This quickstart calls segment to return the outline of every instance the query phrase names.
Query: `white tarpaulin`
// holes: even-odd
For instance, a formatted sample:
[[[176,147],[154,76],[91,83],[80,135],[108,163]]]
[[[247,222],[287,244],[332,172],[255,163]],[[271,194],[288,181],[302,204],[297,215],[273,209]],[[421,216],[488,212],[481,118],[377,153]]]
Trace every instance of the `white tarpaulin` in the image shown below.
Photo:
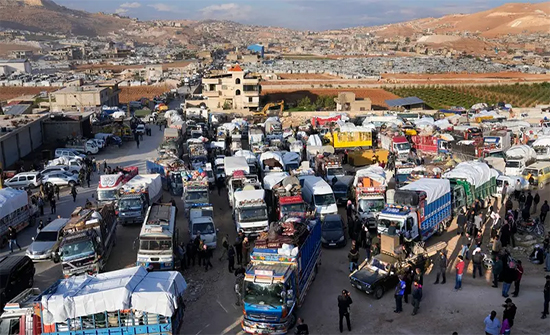
[[[423,178],[406,185],[400,189],[405,190],[424,191],[427,196],[427,202],[430,203],[440,198],[446,194],[450,192],[450,181],[446,179],[441,179]]]
[[[490,169],[488,165],[484,163],[476,161],[469,161],[460,163],[452,170],[448,172],[443,175],[444,178],[449,178],[464,179],[469,183],[477,187],[482,185],[491,179],[491,173]]]
[[[539,137],[538,139],[534,141],[532,145],[533,147],[546,146],[550,146],[550,137]]]
[[[507,159],[525,159],[526,161],[532,159],[536,159],[536,153],[534,149],[530,146],[528,145],[515,145],[517,146],[513,146],[505,152]]]
[[[287,177],[290,175],[286,172],[273,172],[266,175],[263,180],[264,188],[266,190],[271,190],[274,186],[282,181]]]
[[[13,189],[8,187],[9,188],[0,189],[0,219],[4,218],[9,214],[22,207],[28,204],[28,196],[26,191]]]
[[[312,135],[308,138],[307,143],[308,146],[323,146],[323,144],[321,138],[320,139],[319,135],[315,134],[316,135]]]
[[[279,151],[269,151],[262,153],[259,158],[259,163],[262,170],[264,169],[264,161],[269,159],[273,159],[278,161],[283,168],[285,166],[282,155]]]
[[[382,185],[386,185],[386,176],[385,172],[383,168],[377,165],[371,165],[369,167],[357,170],[356,173],[354,181],[354,185],[358,184],[360,178],[367,177],[372,179],[382,184]]]
[[[99,274],[93,276],[85,275],[72,277],[62,280],[54,291],[42,296],[41,302],[43,307],[43,316],[45,324],[64,322],[68,319],[102,313],[106,311],[112,311],[130,309],[151,313],[155,313],[170,317],[178,307],[178,299],[183,293],[187,285],[180,273],[174,271],[164,272],[148,272],[144,267],[135,267]]]
[[[248,163],[256,163],[257,159],[257,157],[252,151],[246,150],[239,150],[235,152],[234,155],[235,156],[245,157]]]
[[[452,127],[452,124],[446,119],[442,119],[434,122],[434,126],[435,126],[440,129],[447,129]]]

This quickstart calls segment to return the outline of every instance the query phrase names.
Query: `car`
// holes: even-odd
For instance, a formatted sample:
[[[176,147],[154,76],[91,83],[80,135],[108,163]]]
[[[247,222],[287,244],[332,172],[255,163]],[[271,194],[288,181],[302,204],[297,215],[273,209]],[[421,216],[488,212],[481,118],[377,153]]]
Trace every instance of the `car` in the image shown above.
[[[18,295],[26,289],[33,287],[35,270],[32,260],[27,256],[11,255],[13,256],[5,256],[0,258],[0,310],[4,307],[6,303]]]
[[[55,165],[51,166],[48,166],[44,168],[41,172],[42,176],[45,176],[52,173],[65,172],[69,173],[73,173],[74,172],[70,171],[68,166],[62,165]]]
[[[98,138],[94,138],[89,140],[92,141],[96,144],[99,149],[101,149],[105,147],[105,140],[103,139]]]
[[[63,186],[71,186],[71,187],[78,184],[78,178],[77,176],[67,172],[59,172],[55,173],[52,173],[47,175],[43,177],[43,183],[46,185],[50,185],[50,186],[54,185]]]
[[[497,188],[497,194],[502,194],[502,190],[505,182],[509,184],[506,191],[507,195],[513,194],[517,186],[519,186],[521,191],[525,191],[529,190],[529,182],[525,178],[517,176],[509,176],[501,175],[496,178]],[[519,180],[519,185],[516,184]]]
[[[42,176],[40,172],[31,171],[33,172],[26,172],[20,173],[5,181],[4,184],[6,187],[19,188],[32,188],[39,187],[42,183]]]
[[[78,151],[74,149],[68,148],[59,148],[55,150],[55,158],[63,157],[67,157],[70,159],[82,159],[86,156],[82,154]]]
[[[200,236],[203,241],[208,248],[215,249],[217,246],[217,235],[218,229],[216,229],[213,219],[209,216],[203,216],[199,217],[191,218],[189,226],[190,237],[192,241],[198,234],[200,231]]]
[[[62,240],[62,231],[69,219],[64,218],[60,218],[53,221],[39,231],[36,237],[32,238],[33,241],[27,249],[26,255],[34,261],[46,260],[54,258],[59,248],[60,243]],[[57,262],[58,258],[53,260]]]
[[[322,246],[327,247],[343,247],[347,244],[347,240],[345,234],[343,221],[341,216],[337,214],[327,214],[323,219],[321,229],[321,240]]]
[[[136,131],[137,135],[138,134],[144,135],[146,131],[146,129],[145,124],[138,124],[135,131]]]

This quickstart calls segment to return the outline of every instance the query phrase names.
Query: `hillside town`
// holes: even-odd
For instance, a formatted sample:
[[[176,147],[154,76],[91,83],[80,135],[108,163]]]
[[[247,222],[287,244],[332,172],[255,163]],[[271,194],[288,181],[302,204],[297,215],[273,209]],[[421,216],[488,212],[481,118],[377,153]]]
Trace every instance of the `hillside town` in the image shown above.
[[[392,24],[313,31],[260,26],[224,20],[140,20],[129,14],[142,4],[126,2],[115,12],[88,13],[46,0],[0,0],[0,95],[0,335],[167,334],[331,334],[335,333],[420,334],[547,334],[550,298],[550,167],[550,37],[543,27],[549,13],[542,4],[509,4],[473,14],[456,14]],[[31,15],[41,15],[48,20],[33,22]],[[4,16],[7,9],[14,10],[13,18]]]

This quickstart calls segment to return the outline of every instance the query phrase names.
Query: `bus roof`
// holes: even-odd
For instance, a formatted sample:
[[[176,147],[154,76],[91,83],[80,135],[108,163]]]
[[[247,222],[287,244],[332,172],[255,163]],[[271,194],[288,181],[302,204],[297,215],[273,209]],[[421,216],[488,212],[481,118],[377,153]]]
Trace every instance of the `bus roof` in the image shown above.
[[[153,204],[149,208],[140,233],[140,236],[166,236],[173,237],[175,230],[175,207],[170,203],[163,203],[159,204]]]

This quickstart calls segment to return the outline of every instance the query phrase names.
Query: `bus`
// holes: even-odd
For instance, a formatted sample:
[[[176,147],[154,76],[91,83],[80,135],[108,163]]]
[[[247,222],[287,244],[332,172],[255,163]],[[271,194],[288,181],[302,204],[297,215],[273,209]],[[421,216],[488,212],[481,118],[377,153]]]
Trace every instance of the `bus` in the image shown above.
[[[149,207],[139,236],[133,245],[137,245],[137,266],[143,266],[153,270],[173,270],[175,267],[175,258],[174,254],[178,244],[177,237],[178,235],[175,226],[176,208],[170,203],[156,203]]]

